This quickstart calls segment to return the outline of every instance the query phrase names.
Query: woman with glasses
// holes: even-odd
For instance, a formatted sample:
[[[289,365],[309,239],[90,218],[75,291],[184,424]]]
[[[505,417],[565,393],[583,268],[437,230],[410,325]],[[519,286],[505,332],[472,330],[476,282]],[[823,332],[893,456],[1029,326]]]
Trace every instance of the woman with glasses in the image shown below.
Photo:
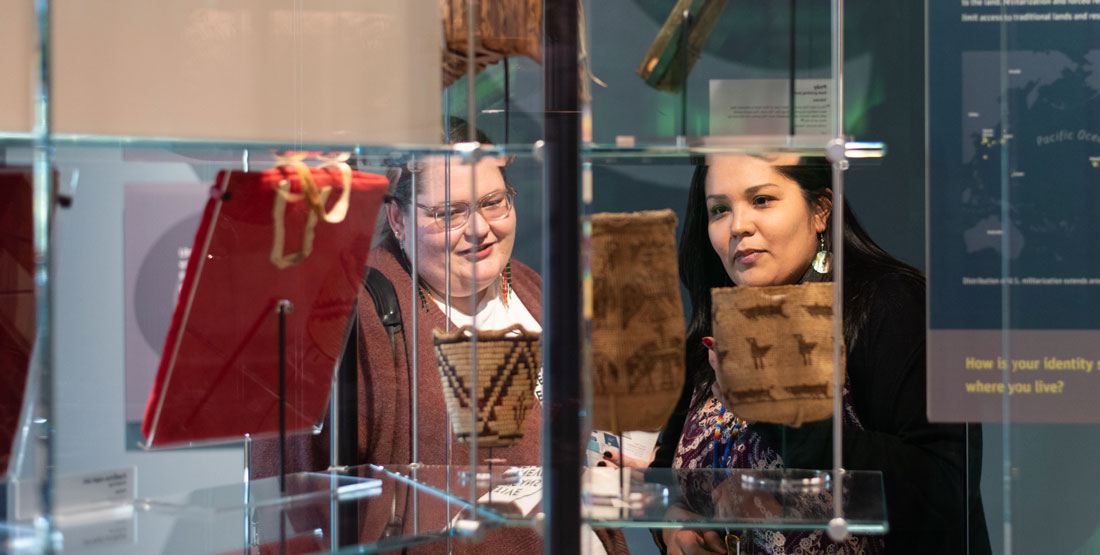
[[[437,156],[391,171],[391,187],[385,206],[385,222],[369,260],[370,266],[383,274],[396,288],[406,336],[392,342],[377,313],[373,299],[363,290],[358,298],[360,337],[359,462],[377,464],[404,464],[412,461],[412,423],[417,422],[417,462],[432,465],[468,465],[468,444],[450,441],[442,386],[433,347],[431,329],[474,325],[481,330],[500,330],[518,323],[530,331],[541,331],[541,280],[537,272],[512,258],[517,222],[513,201],[517,192],[507,179],[505,162],[498,158],[482,158],[474,163],[455,155]],[[538,553],[543,549],[540,537],[529,528],[493,529],[482,543],[451,542],[453,551],[487,554]],[[493,449],[493,457],[505,460],[508,465],[540,465],[540,407],[538,403],[529,413],[523,438],[513,446]],[[593,553],[627,553],[622,534],[601,532],[599,538],[586,528],[585,540]],[[414,310],[417,318],[417,415],[412,415],[412,326]],[[466,123],[452,119],[451,139],[456,142],[466,138]],[[443,552],[447,542],[436,542],[408,552]],[[412,299],[414,268],[416,277],[416,298]],[[479,132],[477,141],[488,144],[488,138]],[[541,403],[541,391],[534,393]]]
[[[390,170],[390,186],[369,258],[368,283],[378,284],[380,275],[393,286],[394,294],[385,299],[384,287],[361,290],[357,300],[359,378],[357,396],[356,464],[395,465],[420,464],[464,466],[470,463],[468,446],[451,437],[442,385],[433,346],[432,330],[474,325],[480,330],[500,330],[518,323],[530,331],[541,331],[541,277],[529,267],[511,259],[516,236],[515,188],[508,182],[504,159],[455,154],[430,156]],[[421,493],[418,504],[410,490],[390,491],[387,482],[380,497],[359,507],[361,542],[447,528],[460,508]],[[481,542],[437,541],[405,549],[406,553],[475,553],[482,555],[543,552],[542,539],[530,528],[492,528]],[[540,465],[540,405],[529,411],[522,439],[510,447],[493,449],[493,456],[515,467]],[[330,459],[327,430],[306,447],[295,443],[288,451],[290,470],[322,470]],[[627,553],[622,533],[600,532],[599,539],[588,529],[589,553]],[[465,121],[451,118],[450,142],[464,141],[468,135]],[[390,303],[396,303],[400,326],[393,314],[380,318]],[[443,471],[424,469],[423,479],[439,478]],[[487,145],[489,138],[479,131],[477,141]],[[418,443],[415,455],[412,443],[414,424]],[[455,483],[453,488],[464,496],[466,487]],[[414,412],[413,389],[418,396]]]
[[[391,189],[385,205],[385,227],[380,231],[381,242],[373,248],[369,264],[393,283],[399,299],[406,336],[396,341],[398,353],[391,352],[389,337],[376,312],[372,297],[362,291],[358,305],[361,330],[360,369],[367,386],[361,393],[365,419],[360,429],[360,461],[378,464],[405,463],[412,461],[411,428],[413,418],[410,386],[413,342],[410,332],[416,310],[417,334],[418,462],[436,465],[446,464],[448,434],[443,391],[433,347],[431,329],[452,329],[473,323],[481,330],[503,329],[517,323],[532,331],[541,331],[540,277],[531,268],[511,259],[517,224],[513,201],[515,191],[505,178],[503,161],[486,157],[473,164],[456,156],[432,156],[410,168],[406,165],[391,174]],[[494,457],[504,458],[510,465],[539,465],[539,410],[530,411],[523,439],[512,447],[494,449]],[[467,444],[451,441],[450,462],[469,464]],[[414,267],[416,274],[416,298],[412,300]]]
[[[538,303],[538,276],[529,268],[518,263],[510,261],[515,238],[516,218],[513,208],[514,188],[505,180],[504,161],[494,158],[484,158],[474,163],[451,157],[437,156],[418,164],[413,170],[402,168],[398,172],[385,206],[388,228],[384,229],[381,247],[392,254],[408,273],[412,267],[413,241],[417,250],[418,296],[423,308],[437,307],[443,314],[450,313],[453,324],[461,325],[469,324],[471,311],[476,313],[479,328],[488,329],[483,323],[493,323],[495,315],[511,312],[515,322],[537,330],[539,325],[525,305]],[[513,285],[518,284],[526,301],[520,299]],[[417,185],[416,198],[411,194],[414,180]]]

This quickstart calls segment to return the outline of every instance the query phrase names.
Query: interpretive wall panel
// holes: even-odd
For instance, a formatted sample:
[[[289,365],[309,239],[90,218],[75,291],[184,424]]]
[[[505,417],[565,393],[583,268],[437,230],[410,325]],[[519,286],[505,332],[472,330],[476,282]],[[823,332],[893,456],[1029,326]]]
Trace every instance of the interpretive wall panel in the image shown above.
[[[1100,56],[1100,6],[1085,2],[963,2],[929,3],[929,77],[929,163],[928,176],[930,317],[929,352],[929,416],[938,420],[1061,422],[1100,422],[1100,412],[1094,401],[1100,393],[1100,374],[1093,373],[1100,358],[1100,316],[1094,308],[1100,304],[1100,224],[1094,215],[1100,199]]]

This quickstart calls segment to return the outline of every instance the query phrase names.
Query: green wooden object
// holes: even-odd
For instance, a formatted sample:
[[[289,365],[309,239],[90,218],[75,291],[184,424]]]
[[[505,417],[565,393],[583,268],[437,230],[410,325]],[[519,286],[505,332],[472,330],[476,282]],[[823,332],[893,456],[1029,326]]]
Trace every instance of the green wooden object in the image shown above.
[[[701,53],[728,0],[678,0],[668,18],[662,27],[638,69],[637,74],[645,80],[647,84],[659,90],[676,93],[681,91],[684,80]],[[690,15],[690,24],[687,29],[687,52],[683,54],[684,13],[687,9]]]

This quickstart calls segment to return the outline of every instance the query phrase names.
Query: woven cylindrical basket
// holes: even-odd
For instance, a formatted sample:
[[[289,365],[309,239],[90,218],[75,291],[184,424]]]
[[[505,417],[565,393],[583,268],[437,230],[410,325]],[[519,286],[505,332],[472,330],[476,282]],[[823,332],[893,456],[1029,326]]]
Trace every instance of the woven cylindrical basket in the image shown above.
[[[534,403],[534,391],[538,370],[541,364],[540,333],[528,331],[518,324],[503,330],[477,332],[476,374],[474,373],[471,328],[466,325],[449,333],[437,329],[433,330],[434,343],[447,409],[458,441],[469,442],[476,426],[477,433],[476,444],[485,447],[502,447],[512,445],[522,438],[527,416]],[[472,386],[476,388],[477,412],[475,417],[471,408]]]
[[[542,62],[542,0],[499,0],[494,2],[482,1],[478,3],[477,21],[474,26],[476,52],[474,54],[478,73],[484,68],[508,57],[524,55],[537,62]],[[468,54],[468,0],[440,0],[446,46],[444,53],[444,88],[467,73],[466,58]]]
[[[727,408],[745,420],[800,426],[804,422],[820,420],[831,417],[834,379],[833,348],[833,284],[823,282],[784,286],[716,288],[712,290],[712,321],[719,366],[717,377]]]
[[[593,428],[617,433],[632,430],[659,430],[665,425],[680,396],[684,378],[684,354],[685,326],[678,284],[675,238],[676,215],[670,210],[618,214],[605,213],[592,216],[591,257],[593,300],[592,328],[593,374]]]

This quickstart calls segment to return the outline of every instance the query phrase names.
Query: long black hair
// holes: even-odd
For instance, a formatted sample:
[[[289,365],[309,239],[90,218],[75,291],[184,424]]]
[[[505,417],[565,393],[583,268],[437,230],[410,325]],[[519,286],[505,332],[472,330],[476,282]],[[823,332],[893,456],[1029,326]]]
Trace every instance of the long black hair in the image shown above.
[[[679,245],[679,264],[680,280],[689,293],[692,309],[686,340],[686,363],[690,373],[695,372],[695,383],[709,385],[715,379],[708,362],[707,350],[701,343],[703,337],[713,335],[711,328],[711,288],[734,286],[720,258],[711,246],[708,232],[709,218],[706,204],[705,187],[708,168],[704,160],[698,158],[690,188],[686,214]],[[862,228],[846,202],[843,213],[844,269],[844,333],[848,351],[859,340],[858,331],[866,321],[871,308],[874,278],[891,273],[913,279],[923,288],[924,278],[919,271],[891,256],[874,242]],[[799,184],[808,207],[813,208],[829,197],[832,178],[831,166],[821,157],[802,157],[796,165],[774,167],[778,172]],[[832,252],[831,217],[823,236],[828,250]],[[821,275],[811,271],[805,281],[830,281],[831,275]]]

